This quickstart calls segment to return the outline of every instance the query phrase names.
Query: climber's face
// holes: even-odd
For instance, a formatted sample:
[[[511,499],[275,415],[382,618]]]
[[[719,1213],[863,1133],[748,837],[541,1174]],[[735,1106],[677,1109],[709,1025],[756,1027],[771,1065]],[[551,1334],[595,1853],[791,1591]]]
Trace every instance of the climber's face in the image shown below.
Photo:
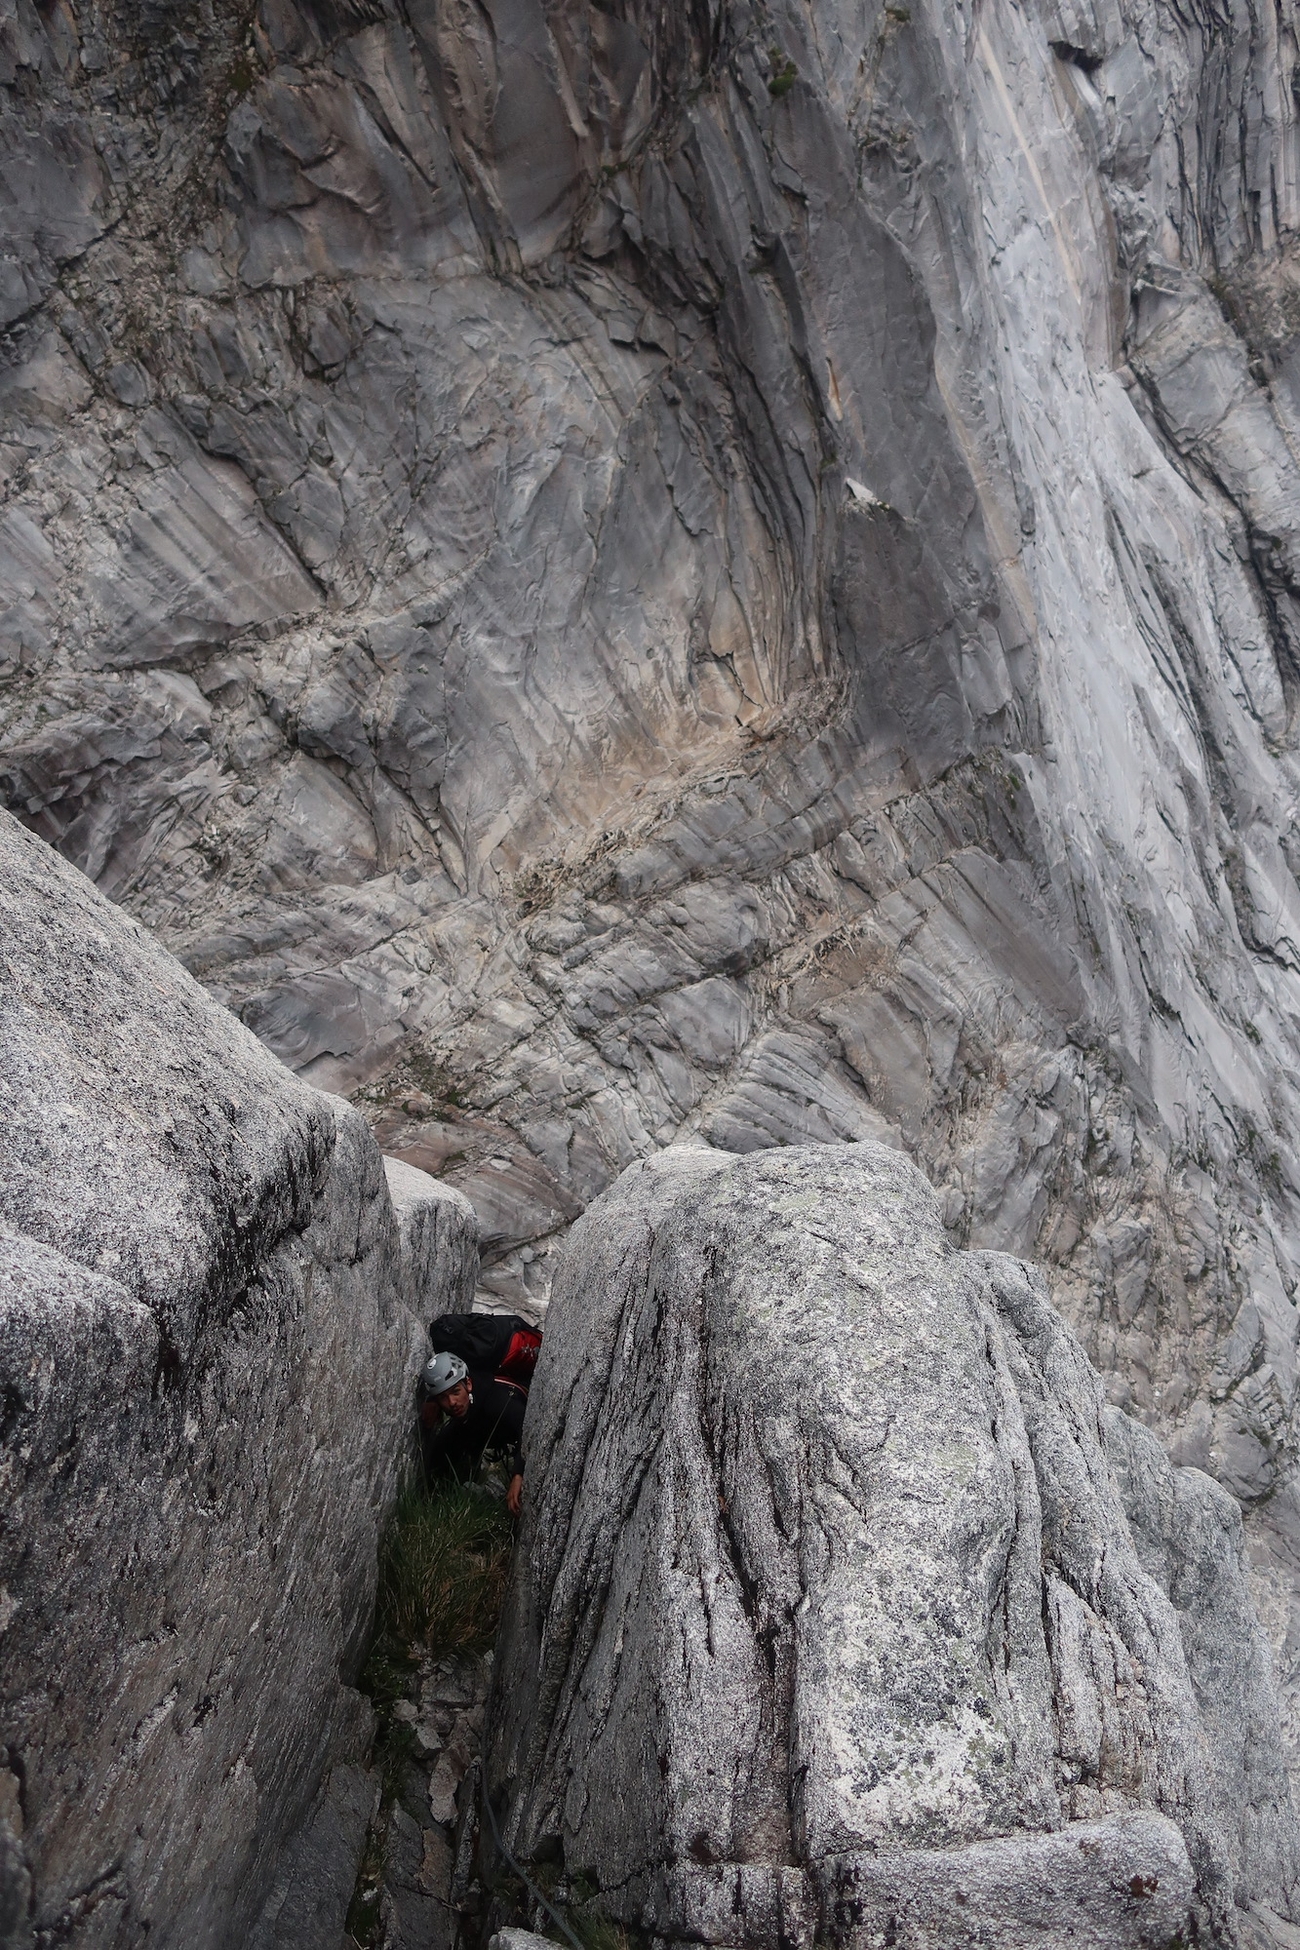
[[[463,1419],[468,1411],[472,1396],[471,1386],[468,1380],[462,1380],[436,1397],[437,1405],[441,1410],[457,1419]]]

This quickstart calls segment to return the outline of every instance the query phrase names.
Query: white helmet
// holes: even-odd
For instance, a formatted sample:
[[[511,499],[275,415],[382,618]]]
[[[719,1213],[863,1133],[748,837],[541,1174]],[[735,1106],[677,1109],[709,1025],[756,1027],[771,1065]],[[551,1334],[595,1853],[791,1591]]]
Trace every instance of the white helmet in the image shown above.
[[[468,1370],[464,1361],[451,1352],[444,1351],[435,1354],[425,1364],[422,1375],[422,1381],[427,1391],[435,1397],[451,1389],[467,1377]]]

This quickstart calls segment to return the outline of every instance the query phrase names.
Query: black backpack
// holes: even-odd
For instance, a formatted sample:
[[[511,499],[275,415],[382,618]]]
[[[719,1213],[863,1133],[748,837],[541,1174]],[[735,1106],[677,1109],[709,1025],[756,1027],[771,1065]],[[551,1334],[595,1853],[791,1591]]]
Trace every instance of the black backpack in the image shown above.
[[[429,1332],[434,1352],[449,1352],[459,1357],[471,1371],[495,1373],[504,1360],[513,1337],[518,1332],[536,1332],[527,1321],[517,1316],[480,1313],[453,1313],[440,1316],[431,1321]]]

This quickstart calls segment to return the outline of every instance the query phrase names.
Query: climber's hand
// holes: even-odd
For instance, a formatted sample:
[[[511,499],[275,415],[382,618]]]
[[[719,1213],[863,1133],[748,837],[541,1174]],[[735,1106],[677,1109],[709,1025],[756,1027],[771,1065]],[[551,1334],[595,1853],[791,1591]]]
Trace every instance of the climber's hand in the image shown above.
[[[521,1474],[516,1474],[512,1478],[508,1487],[506,1501],[508,1510],[511,1516],[517,1518],[521,1511],[524,1479]]]

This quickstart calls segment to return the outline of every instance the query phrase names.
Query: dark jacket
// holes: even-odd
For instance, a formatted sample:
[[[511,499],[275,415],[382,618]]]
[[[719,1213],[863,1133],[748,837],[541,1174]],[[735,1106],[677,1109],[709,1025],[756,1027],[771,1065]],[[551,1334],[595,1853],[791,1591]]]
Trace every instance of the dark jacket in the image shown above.
[[[471,1371],[472,1400],[466,1416],[460,1420],[441,1411],[433,1401],[426,1402],[421,1409],[421,1434],[426,1470],[445,1470],[463,1480],[471,1478],[487,1449],[509,1451],[512,1474],[523,1474],[522,1432],[528,1393],[522,1388],[487,1373]]]

